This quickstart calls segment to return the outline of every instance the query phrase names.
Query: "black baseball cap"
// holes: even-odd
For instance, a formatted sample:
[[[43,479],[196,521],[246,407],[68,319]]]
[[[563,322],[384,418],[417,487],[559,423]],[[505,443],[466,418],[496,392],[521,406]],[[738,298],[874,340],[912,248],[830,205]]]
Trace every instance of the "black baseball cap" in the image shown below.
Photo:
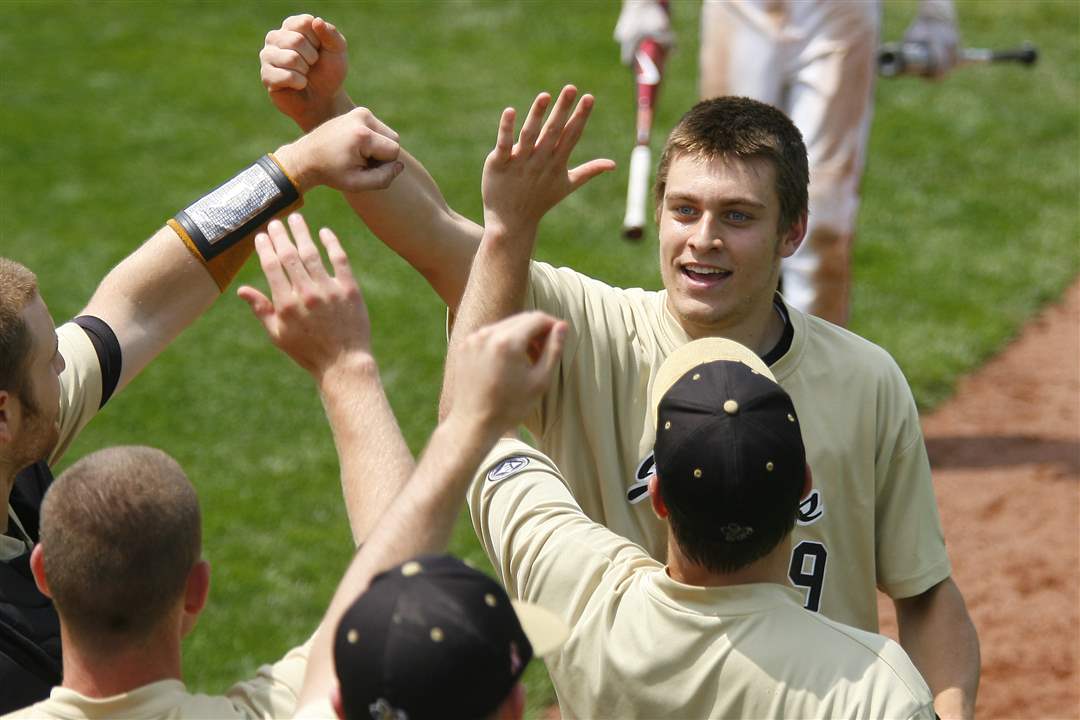
[[[569,630],[557,616],[537,606],[511,601],[499,583],[450,555],[420,557],[378,575],[344,615],[335,633],[334,656],[345,717],[349,720],[364,719],[484,718],[505,700],[534,654],[546,654],[560,646]]]
[[[789,531],[805,482],[805,450],[794,405],[762,360],[746,347],[724,338],[707,338],[688,343],[671,354],[658,371],[652,393],[656,422],[655,464],[663,500],[674,520],[693,529],[699,535],[732,544],[755,536],[779,537]]]

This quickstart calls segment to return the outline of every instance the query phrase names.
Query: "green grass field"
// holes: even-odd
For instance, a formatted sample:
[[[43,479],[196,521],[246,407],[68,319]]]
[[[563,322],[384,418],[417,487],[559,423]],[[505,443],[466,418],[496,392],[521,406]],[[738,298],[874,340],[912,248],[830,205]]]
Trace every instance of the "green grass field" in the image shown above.
[[[7,109],[0,115],[0,251],[35,268],[56,319],[76,314],[105,273],[177,210],[254,159],[297,135],[290,121],[276,114],[259,82],[257,54],[266,32],[292,12],[313,11],[335,21],[351,41],[350,93],[400,132],[403,144],[424,161],[455,209],[480,219],[479,174],[503,106],[525,107],[537,91],[572,82],[597,96],[597,108],[576,157],[612,156],[621,168],[589,185],[550,214],[541,229],[540,258],[573,266],[619,285],[658,287],[655,232],[638,245],[619,239],[633,119],[629,72],[619,66],[611,33],[618,7],[614,1],[314,2],[306,6],[276,2],[0,2],[0,97]],[[1043,51],[1037,68],[967,67],[938,84],[906,79],[879,82],[856,252],[853,329],[890,349],[907,373],[921,406],[928,409],[947,397],[958,375],[993,354],[1038,307],[1058,296],[1080,271],[1080,5],[1074,2],[958,2],[963,37],[970,46],[1009,46],[1029,39]],[[331,439],[310,380],[270,346],[244,304],[229,292],[87,429],[64,463],[106,444],[139,443],[162,447],[180,460],[199,490],[204,509],[206,553],[215,570],[210,607],[186,647],[186,676],[191,687],[217,692],[309,635],[351,553]],[[444,349],[444,309],[420,277],[370,235],[337,194],[321,188],[308,197],[305,212],[311,222],[331,226],[345,239],[371,308],[375,347],[394,408],[412,448],[419,451],[432,428]],[[698,3],[674,1],[672,9],[681,44],[668,63],[654,146],[695,98]],[[914,2],[889,2],[886,8],[885,39],[898,39],[914,11]],[[530,671],[532,709],[551,701],[540,664]],[[480,561],[471,529],[460,526],[455,551]],[[259,283],[257,263],[249,263],[240,280]]]

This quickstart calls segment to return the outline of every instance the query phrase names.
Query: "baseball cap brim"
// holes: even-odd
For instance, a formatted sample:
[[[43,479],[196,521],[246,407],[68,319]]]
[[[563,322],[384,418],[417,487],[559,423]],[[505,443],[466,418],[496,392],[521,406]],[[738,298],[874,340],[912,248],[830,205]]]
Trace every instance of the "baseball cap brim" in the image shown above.
[[[674,384],[688,372],[699,365],[721,360],[741,362],[755,372],[762,375],[776,383],[775,377],[761,358],[748,348],[734,341],[724,338],[710,337],[692,341],[678,348],[667,357],[658,370],[653,383],[650,407],[654,413],[663,397]]]
[[[513,600],[512,605],[524,632],[532,646],[534,654],[541,656],[548,654],[559,648],[565,641],[569,634],[569,627],[554,613],[537,605],[522,601]]]

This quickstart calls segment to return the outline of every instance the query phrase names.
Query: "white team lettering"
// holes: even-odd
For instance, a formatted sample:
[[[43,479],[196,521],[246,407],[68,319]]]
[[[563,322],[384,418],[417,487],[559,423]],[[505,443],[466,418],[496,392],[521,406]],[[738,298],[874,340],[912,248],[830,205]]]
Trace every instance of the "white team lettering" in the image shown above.
[[[818,489],[814,489],[800,504],[798,511],[797,524],[801,526],[809,525],[818,521],[824,515],[824,502],[821,493]]]

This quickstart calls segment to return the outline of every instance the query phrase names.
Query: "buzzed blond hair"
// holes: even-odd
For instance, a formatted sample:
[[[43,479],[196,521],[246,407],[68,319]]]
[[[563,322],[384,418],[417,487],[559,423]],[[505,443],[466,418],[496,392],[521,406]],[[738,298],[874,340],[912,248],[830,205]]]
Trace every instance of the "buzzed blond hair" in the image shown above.
[[[190,571],[201,557],[201,516],[196,492],[177,461],[159,449],[140,446],[123,446],[104,449],[82,458],[61,475],[48,490],[42,506],[40,534],[46,580],[63,624],[81,640],[110,650],[150,638],[181,601]]]
[[[20,263],[0,256],[0,389],[13,392],[25,400],[26,365],[32,344],[29,330],[20,314],[38,293],[37,279],[33,272]]]

